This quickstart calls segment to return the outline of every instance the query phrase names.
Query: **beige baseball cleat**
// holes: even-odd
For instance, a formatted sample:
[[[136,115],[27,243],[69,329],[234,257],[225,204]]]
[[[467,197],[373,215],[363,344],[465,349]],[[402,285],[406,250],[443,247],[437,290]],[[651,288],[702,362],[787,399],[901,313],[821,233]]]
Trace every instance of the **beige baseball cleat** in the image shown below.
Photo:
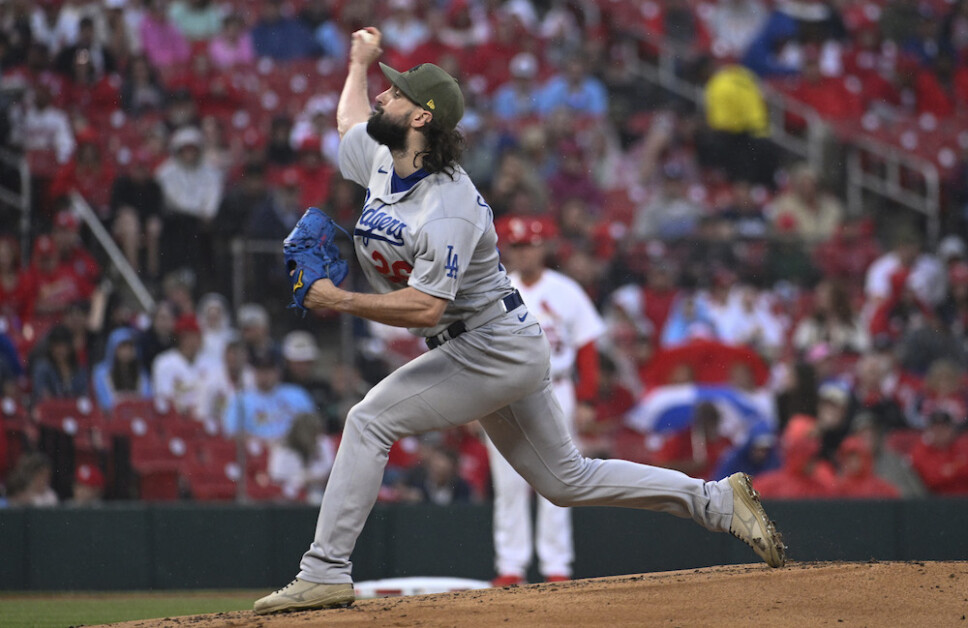
[[[759,495],[753,488],[750,477],[744,473],[735,473],[727,478],[733,492],[733,505],[734,509],[729,532],[748,545],[771,567],[782,567],[785,563],[785,547],[774,523],[768,517],[759,500]]]
[[[297,578],[285,587],[256,601],[253,608],[254,612],[260,615],[281,612],[315,609],[321,609],[350,606],[355,600],[354,588],[352,584],[319,584],[301,580]]]

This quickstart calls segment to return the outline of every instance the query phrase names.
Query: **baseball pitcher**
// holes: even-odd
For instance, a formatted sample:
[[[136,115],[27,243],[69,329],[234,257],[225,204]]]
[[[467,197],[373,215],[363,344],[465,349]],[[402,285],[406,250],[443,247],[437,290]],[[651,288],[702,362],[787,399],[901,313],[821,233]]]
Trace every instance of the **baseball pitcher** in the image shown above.
[[[366,188],[365,203],[352,235],[357,258],[374,293],[349,292],[338,287],[346,273],[346,262],[339,259],[333,224],[316,208],[309,209],[283,244],[296,307],[314,310],[325,308],[404,328],[424,338],[431,350],[391,373],[350,410],[322,504],[314,538],[292,583],[254,603],[255,613],[345,606],[355,601],[350,554],[377,497],[390,446],[404,436],[452,427],[478,419],[499,452],[537,492],[559,506],[604,505],[651,509],[689,518],[713,531],[728,531],[750,545],[772,567],[784,564],[784,546],[745,474],[737,474],[719,482],[705,482],[674,471],[615,460],[584,459],[572,441],[552,388],[549,342],[499,262],[492,210],[459,164],[462,141],[457,125],[463,114],[463,98],[456,80],[440,68],[427,62],[402,73],[380,64],[390,86],[376,97],[372,113],[367,92],[367,68],[381,55],[379,30],[369,27],[353,34],[347,78],[338,104],[339,166],[344,176]]]

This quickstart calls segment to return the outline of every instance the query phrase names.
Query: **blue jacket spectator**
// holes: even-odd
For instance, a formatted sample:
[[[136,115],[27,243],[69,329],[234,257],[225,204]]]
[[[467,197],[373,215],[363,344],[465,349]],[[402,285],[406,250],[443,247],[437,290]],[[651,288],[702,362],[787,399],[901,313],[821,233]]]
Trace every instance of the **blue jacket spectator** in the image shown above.
[[[528,52],[523,52],[513,56],[509,68],[512,79],[499,87],[494,93],[492,107],[496,116],[502,120],[512,120],[527,117],[537,113],[538,105],[534,83],[538,70],[538,63],[536,57]]]
[[[676,298],[662,332],[660,343],[663,348],[670,348],[688,343],[691,339],[699,337],[708,338],[716,338],[716,323],[704,298],[693,292],[684,292]]]
[[[777,437],[770,425],[765,422],[758,422],[752,426],[745,442],[740,446],[724,454],[722,459],[713,476],[717,479],[723,478],[737,472],[743,472],[753,476],[760,473],[776,469],[782,465],[777,445]]]
[[[78,398],[88,394],[89,377],[87,371],[79,364],[71,333],[68,328],[62,325],[56,325],[46,337],[44,354],[36,360],[31,371],[33,403],[55,398]]]
[[[309,393],[303,388],[297,385],[281,383],[281,370],[278,358],[270,353],[256,355],[253,360],[256,384],[254,389],[241,391],[229,400],[223,415],[223,429],[226,434],[236,434],[241,427],[247,435],[268,440],[280,440],[285,438],[298,414],[316,412],[315,405]]]
[[[779,53],[787,42],[796,38],[799,30],[796,20],[788,14],[778,10],[772,12],[763,29],[752,42],[742,58],[742,63],[758,75],[762,77],[773,77],[790,76],[799,74],[799,69],[782,62],[779,57]]]
[[[312,31],[298,19],[281,15],[280,0],[271,0],[264,5],[262,17],[250,32],[257,57],[267,57],[279,61],[286,61],[316,56],[317,48]]]
[[[550,79],[544,88],[539,91],[537,97],[539,114],[546,115],[562,107],[571,110],[574,114],[601,117],[607,113],[608,103],[607,91],[600,81],[586,72],[584,61],[578,57],[573,57],[566,62],[564,72]]]
[[[141,398],[150,397],[152,393],[150,378],[138,354],[137,342],[139,337],[133,328],[123,327],[112,331],[107,340],[104,360],[95,365],[92,376],[95,396],[101,410],[109,411],[122,398]]]

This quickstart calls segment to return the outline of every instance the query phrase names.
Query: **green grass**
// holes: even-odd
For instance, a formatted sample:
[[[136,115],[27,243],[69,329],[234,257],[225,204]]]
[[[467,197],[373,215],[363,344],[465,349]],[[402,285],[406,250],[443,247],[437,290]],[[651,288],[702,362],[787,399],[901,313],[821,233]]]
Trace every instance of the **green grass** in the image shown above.
[[[143,619],[170,617],[251,609],[253,601],[266,593],[261,591],[213,591],[102,593],[0,593],[0,625],[4,628],[62,628],[70,626],[92,625]]]

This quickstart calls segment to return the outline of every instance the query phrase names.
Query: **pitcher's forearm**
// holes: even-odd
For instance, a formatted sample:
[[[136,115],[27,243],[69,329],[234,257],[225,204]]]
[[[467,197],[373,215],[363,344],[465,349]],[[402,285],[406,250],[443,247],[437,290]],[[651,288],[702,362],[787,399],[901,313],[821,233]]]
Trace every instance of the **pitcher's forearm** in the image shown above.
[[[341,139],[348,130],[357,124],[368,120],[371,110],[368,93],[367,82],[367,66],[357,62],[351,62],[346,80],[337,106],[337,127]]]

